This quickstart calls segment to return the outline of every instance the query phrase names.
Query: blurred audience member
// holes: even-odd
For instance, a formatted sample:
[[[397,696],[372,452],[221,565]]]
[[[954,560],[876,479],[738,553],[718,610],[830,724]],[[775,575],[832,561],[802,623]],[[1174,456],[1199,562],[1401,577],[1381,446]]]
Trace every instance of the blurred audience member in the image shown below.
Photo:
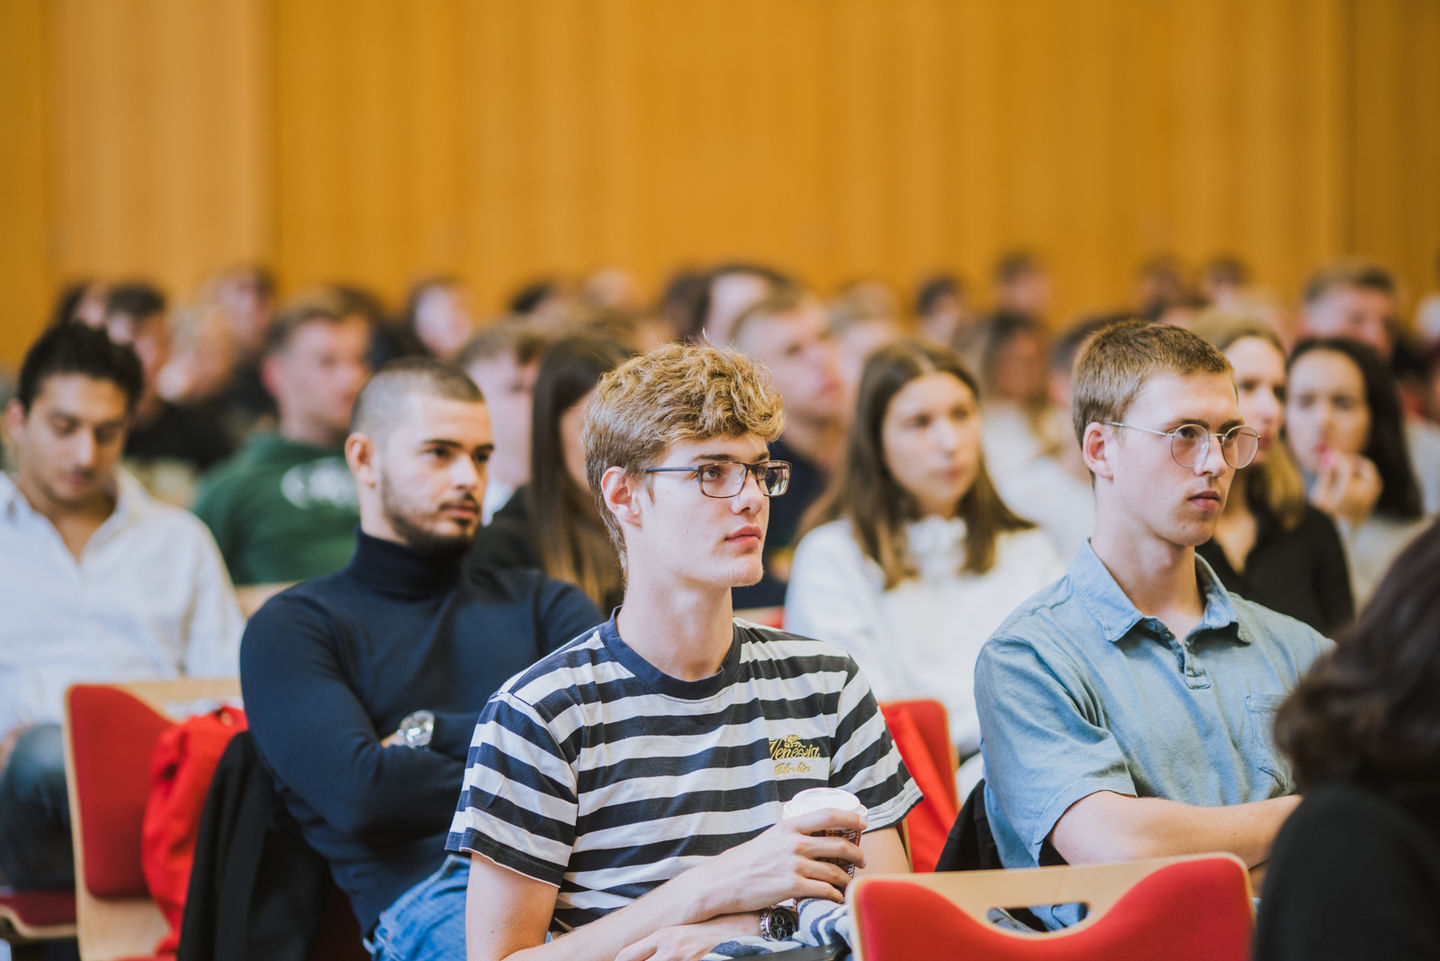
[[[1196,292],[1184,291],[1168,301],[1153,304],[1153,314],[1150,318],[1155,322],[1193,330],[1203,314],[1211,305],[1206,297]]]
[[[1303,292],[1302,331],[1306,336],[1331,338],[1348,337],[1370,345],[1387,368],[1394,360],[1400,335],[1398,290],[1391,274],[1380,266],[1359,261],[1341,261],[1318,271],[1309,280]],[[1415,476],[1421,486],[1421,496],[1425,511],[1432,514],[1440,512],[1440,428],[1415,414],[1404,418],[1406,445]]]
[[[64,693],[69,684],[172,677],[182,675],[235,676],[241,614],[217,548],[205,528],[187,512],[152,501],[134,479],[115,467],[125,443],[126,426],[142,394],[142,364],[129,347],[114,344],[104,331],[68,322],[45,331],[29,351],[22,366],[17,397],[6,406],[6,424],[17,450],[16,473],[0,475],[0,697],[0,883],[29,887],[65,887],[73,884],[73,860],[60,726]]]
[[[935,343],[946,346],[955,346],[974,322],[967,306],[967,290],[960,278],[951,274],[940,273],[924,278],[917,287],[913,306],[919,333]]]
[[[1021,468],[1043,452],[1065,428],[1050,423],[1047,400],[1045,332],[1039,321],[1029,314],[1002,312],[993,317],[982,335],[980,355],[981,378],[986,400],[984,440],[987,463],[995,476],[1004,477]]]
[[[1154,319],[1162,313],[1167,305],[1176,302],[1187,294],[1183,268],[1177,258],[1168,254],[1159,254],[1144,261],[1137,272],[1133,300],[1134,306],[1139,316]]]
[[[1338,526],[1347,550],[1355,605],[1364,606],[1391,560],[1423,527],[1421,497],[1409,458],[1398,396],[1391,377],[1376,352],[1368,345],[1346,337],[1309,339],[1298,344],[1288,363],[1289,401],[1286,410],[1286,429],[1289,442],[1303,471],[1311,502],[1331,516]]]
[[[495,446],[489,461],[488,479],[482,506],[482,524],[489,524],[494,515],[530,478],[532,418],[534,388],[540,361],[547,344],[546,338],[532,323],[509,321],[483,328],[460,352],[456,362],[481,389],[490,416]]]
[[[1426,360],[1426,376],[1425,407],[1427,415],[1432,422],[1440,423],[1440,341],[1437,341],[1428,354]]]
[[[791,284],[790,279],[772,267],[754,263],[731,262],[721,264],[711,269],[699,294],[695,299],[687,339],[694,341],[705,339],[711,344],[720,345],[735,342],[735,321],[750,307]]]
[[[630,273],[620,268],[612,266],[594,270],[583,278],[579,285],[578,296],[582,303],[599,310],[625,312],[636,312],[642,307],[638,284]]]
[[[178,404],[198,408],[216,410],[223,418],[224,412],[218,407],[219,399],[229,385],[237,362],[236,344],[221,310],[212,304],[197,306],[177,310],[170,359],[157,375],[156,389],[161,396]],[[240,425],[236,424],[230,436],[237,437]]]
[[[1200,291],[1218,311],[1229,312],[1243,308],[1250,283],[1250,273],[1242,259],[1230,254],[1221,254],[1210,259],[1202,268],[1200,279]]]
[[[474,333],[475,325],[468,297],[457,279],[450,277],[435,277],[418,283],[410,291],[405,312],[406,326],[416,342],[431,356],[444,362],[452,362]]]
[[[1311,671],[1277,712],[1276,740],[1290,761],[1304,800],[1281,830],[1274,846],[1261,900],[1255,943],[1255,961],[1338,961],[1356,958],[1415,959],[1440,957],[1440,776],[1440,575],[1440,525],[1432,525],[1396,559],[1356,626]]]
[[[613,610],[623,595],[623,580],[618,558],[599,515],[586,478],[582,434],[587,406],[602,375],[620,365],[631,353],[614,341],[583,335],[562,338],[549,346],[540,362],[534,386],[529,483],[519,489],[477,536],[469,559],[480,568],[538,568],[551,577],[579,586],[603,611]]]
[[[1354,610],[1345,552],[1332,520],[1308,502],[1305,484],[1281,435],[1285,419],[1286,374],[1284,353],[1276,335],[1260,322],[1216,316],[1205,320],[1196,331],[1224,353],[1234,371],[1242,420],[1260,435],[1256,456],[1248,467],[1238,470],[1212,539],[1196,548],[1228,589],[1275,610],[1302,620],[1329,637],[1352,621]]]
[[[269,329],[274,317],[275,289],[273,276],[263,267],[251,265],[223,271],[207,281],[204,302],[217,307],[230,333],[235,365],[227,387],[219,402],[229,422],[239,425],[239,437],[245,436],[254,426],[267,423],[275,417],[274,401],[263,382],[260,368]]]
[[[731,326],[734,346],[767,368],[783,406],[784,423],[782,437],[770,443],[771,457],[792,464],[787,494],[772,501],[764,550],[764,577],[759,584],[735,588],[734,604],[739,609],[772,607],[783,603],[790,557],[797,540],[803,515],[819,499],[842,455],[851,411],[847,406],[839,353],[819,302],[799,288],[787,286],[743,311]]]
[[[848,394],[847,405],[852,408],[866,360],[875,350],[902,337],[903,328],[894,306],[894,299],[882,288],[878,290],[869,284],[856,284],[847,288],[830,301],[828,308],[828,318],[839,352],[840,372]]]
[[[556,336],[572,333],[586,334],[616,341],[633,351],[642,353],[674,340],[670,325],[660,315],[647,311],[623,310],[581,307],[563,322],[550,328]]]
[[[114,286],[108,294],[103,324],[113,342],[130,345],[139,356],[144,374],[144,387],[135,408],[124,451],[125,464],[155,497],[178,506],[189,506],[197,474],[232,453],[233,447],[225,430],[218,429],[213,414],[208,416],[197,409],[172,403],[160,394],[160,375],[171,358],[172,336],[163,293],[147,283],[127,283]]]
[[[53,305],[47,326],[52,327],[71,322],[79,322],[96,328],[103,323],[108,289],[106,285],[96,280],[81,280],[65,284],[58,293]]]
[[[1042,323],[1048,318],[1052,310],[1053,284],[1049,270],[1035,253],[1024,250],[1016,250],[1003,255],[996,263],[993,274],[994,292],[994,309],[996,314],[1022,314]]]
[[[669,340],[684,340],[690,335],[697,310],[697,304],[704,295],[709,278],[705,272],[688,267],[679,269],[672,274],[662,291],[657,309],[659,314],[669,327]]]
[[[255,435],[238,453],[204,475],[194,509],[212,530],[236,583],[257,588],[244,595],[248,610],[282,585],[336,571],[350,558],[357,513],[355,486],[344,461],[342,447],[355,397],[367,375],[371,328],[366,318],[350,311],[350,304],[333,290],[320,290],[297,299],[282,310],[272,326],[263,362],[263,378],[279,409],[278,431]]]
[[[1238,256],[1231,254],[1218,254],[1207,260],[1200,272],[1200,291],[1217,310],[1228,311],[1243,307],[1247,289],[1250,285],[1250,269]]]
[[[1039,455],[1027,463],[1004,474],[991,472],[997,487],[1006,503],[1022,516],[1037,523],[1050,539],[1061,559],[1067,562],[1073,558],[1094,527],[1094,500],[1090,474],[1072,430],[1057,431]],[[1073,369],[1076,358],[1085,344],[1099,329],[1125,317],[1106,315],[1082,321],[1058,338],[1052,347],[1047,385],[1052,419],[1062,428],[1070,423],[1073,394]]]
[[[836,485],[811,515],[812,526],[795,551],[785,605],[785,629],[834,643],[854,656],[878,699],[935,698],[947,707],[952,738],[961,758],[975,762],[961,769],[962,794],[979,779],[979,729],[974,706],[973,673],[980,646],[1020,602],[1065,572],[1046,536],[1003,504],[986,470],[981,451],[981,415],[978,384],[953,350],[923,341],[904,340],[879,348],[865,364],[857,408]]]
[[[543,278],[526,284],[512,294],[507,304],[508,313],[513,316],[527,318],[542,324],[558,323],[571,313],[574,307],[573,297],[561,281],[554,278]]]
[[[1437,288],[1422,298],[1416,309],[1415,320],[1415,328],[1424,348],[1428,351],[1433,351],[1436,347],[1440,347],[1440,256],[1437,256],[1435,281]]]

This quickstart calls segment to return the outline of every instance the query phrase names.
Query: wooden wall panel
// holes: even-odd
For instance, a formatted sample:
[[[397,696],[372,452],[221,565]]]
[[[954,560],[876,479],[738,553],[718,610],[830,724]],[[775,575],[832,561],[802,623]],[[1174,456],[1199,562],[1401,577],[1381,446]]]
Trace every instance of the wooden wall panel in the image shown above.
[[[0,122],[5,126],[0,141],[0,290],[5,291],[5,303],[0,312],[0,365],[17,364],[30,340],[43,324],[50,298],[48,171],[45,138],[47,114],[45,83],[43,0],[8,0],[0,5]]]
[[[46,4],[48,80],[53,122],[49,126],[50,172],[53,184],[53,272],[58,275],[150,276],[174,289],[189,290],[212,268],[234,260],[266,256],[271,248],[267,213],[268,130],[265,5],[254,0],[214,0],[200,5],[183,0],[51,0]]]
[[[1427,287],[1440,235],[1440,7],[1431,0],[765,0],[424,0],[210,0],[14,0],[3,8],[6,82],[0,101],[34,136],[0,154],[21,201],[0,209],[0,231],[25,304],[44,304],[58,276],[145,272],[184,292],[210,267],[251,257],[271,260],[287,288],[348,277],[396,300],[413,280],[435,271],[461,274],[488,312],[522,280],[621,264],[653,290],[674,267],[731,256],[775,260],[825,288],[863,274],[906,288],[923,270],[960,269],[984,292],[989,264],[1006,247],[1033,246],[1055,269],[1060,317],[1125,301],[1141,258],[1165,250],[1194,263],[1220,250],[1241,253],[1279,294],[1291,296],[1312,264],[1355,248],[1395,264],[1412,287]],[[0,341],[0,360],[13,359],[38,322],[33,323]]]
[[[1357,68],[1353,90],[1353,107],[1344,133],[1353,146],[1353,162],[1345,191],[1354,232],[1353,249],[1397,268],[1408,286],[1412,308],[1417,297],[1440,286],[1436,263],[1440,256],[1440,4],[1427,0],[1367,0],[1354,11],[1352,23]]]

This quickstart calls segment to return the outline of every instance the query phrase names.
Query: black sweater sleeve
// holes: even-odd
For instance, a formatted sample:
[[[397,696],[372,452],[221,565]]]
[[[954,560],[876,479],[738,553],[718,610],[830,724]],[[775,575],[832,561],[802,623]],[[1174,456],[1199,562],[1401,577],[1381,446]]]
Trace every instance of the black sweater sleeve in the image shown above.
[[[1399,806],[1359,787],[1328,786],[1307,797],[1279,833],[1268,868],[1258,917],[1254,961],[1350,961],[1365,958],[1401,961],[1440,958],[1440,884],[1440,851],[1435,826],[1407,815]]]
[[[380,746],[387,732],[377,731],[350,684],[342,651],[342,630],[324,610],[304,597],[289,592],[273,599],[251,618],[243,636],[240,661],[246,712],[260,755],[281,786],[299,797],[336,831],[371,845],[405,842],[447,830],[455,791],[463,776],[464,760],[435,751]]]

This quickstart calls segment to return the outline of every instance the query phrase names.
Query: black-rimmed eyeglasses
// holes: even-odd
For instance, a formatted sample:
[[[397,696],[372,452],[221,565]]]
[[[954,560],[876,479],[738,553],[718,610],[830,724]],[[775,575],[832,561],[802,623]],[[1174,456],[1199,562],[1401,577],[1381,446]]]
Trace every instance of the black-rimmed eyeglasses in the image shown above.
[[[1258,451],[1260,435],[1252,427],[1236,426],[1223,433],[1213,433],[1201,424],[1183,424],[1168,432],[1116,422],[1107,422],[1108,426],[1137,430],[1155,435],[1169,438],[1172,458],[1180,467],[1193,468],[1208,457],[1212,436],[1220,439],[1220,449],[1225,462],[1232,468],[1238,469],[1250,466]]]
[[[784,461],[769,461],[751,464],[727,461],[687,466],[653,467],[645,469],[644,473],[688,472],[695,474],[703,495],[714,498],[727,498],[735,496],[743,490],[747,475],[755,478],[760,491],[768,497],[774,497],[785,493],[789,483],[791,464]]]

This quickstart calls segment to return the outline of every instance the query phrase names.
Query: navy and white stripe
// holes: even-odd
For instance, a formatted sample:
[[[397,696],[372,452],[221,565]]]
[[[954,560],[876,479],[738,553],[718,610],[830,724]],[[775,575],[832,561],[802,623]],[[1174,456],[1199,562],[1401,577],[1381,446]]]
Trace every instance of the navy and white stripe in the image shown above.
[[[569,930],[625,905],[691,866],[754,837],[779,820],[784,802],[805,788],[831,786],[853,791],[868,808],[870,830],[895,825],[921,798],[894,747],[870,689],[849,656],[827,644],[736,620],[733,647],[717,675],[694,682],[679,681],[656,670],[620,640],[613,620],[541,660],[498,690],[479,717],[447,849],[477,855],[558,888],[554,929]]]

